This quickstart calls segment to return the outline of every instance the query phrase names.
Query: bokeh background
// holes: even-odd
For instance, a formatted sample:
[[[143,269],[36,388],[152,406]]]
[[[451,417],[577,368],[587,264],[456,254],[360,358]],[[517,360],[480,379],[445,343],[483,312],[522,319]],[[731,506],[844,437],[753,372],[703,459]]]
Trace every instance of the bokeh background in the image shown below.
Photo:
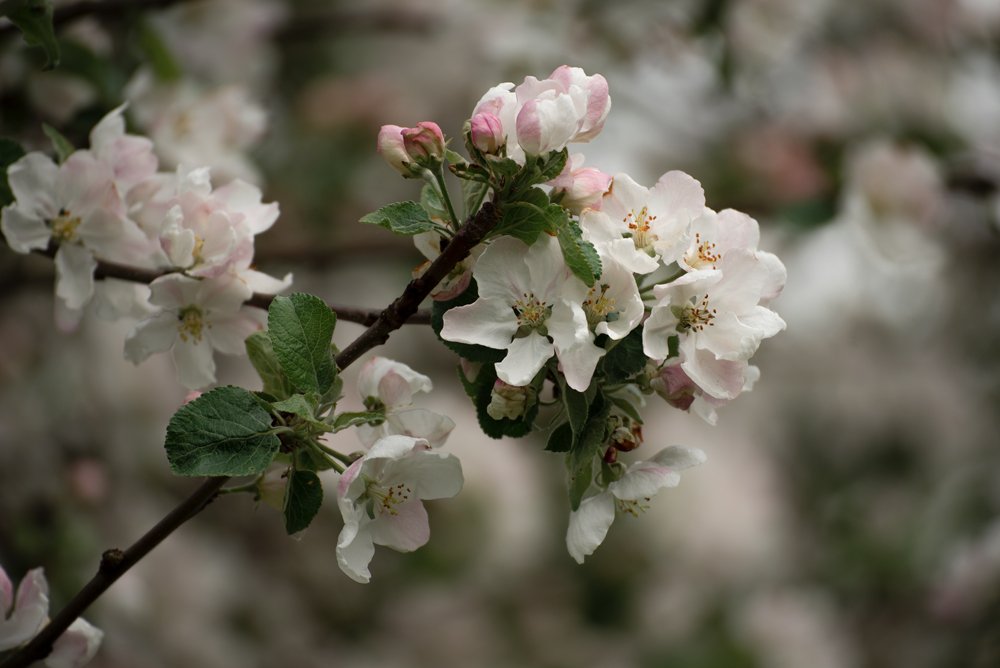
[[[357,585],[338,571],[333,550],[341,524],[330,486],[325,510],[302,537],[289,540],[277,513],[243,495],[221,498],[128,574],[86,616],[108,634],[93,667],[526,667],[815,668],[1000,666],[1000,114],[1000,4],[994,0],[731,0],[283,2],[276,0],[188,0],[145,11],[114,7],[58,24],[65,63],[50,73],[10,26],[0,26],[0,134],[44,150],[43,120],[82,146],[94,121],[128,97],[132,126],[156,138],[163,163],[210,161],[216,174],[253,178],[282,209],[281,219],[257,244],[258,266],[330,301],[380,308],[395,296],[421,258],[407,241],[355,222],[367,211],[418,192],[379,159],[373,149],[378,126],[436,120],[453,138],[486,88],[571,64],[608,77],[614,104],[604,132],[583,151],[588,164],[650,184],[668,169],[684,169],[703,182],[710,207],[743,209],[761,221],[764,248],[778,253],[788,267],[788,286],[774,306],[789,326],[754,358],[764,375],[754,390],[723,409],[715,428],[652,397],[645,409],[647,448],[678,443],[704,449],[710,458],[638,519],[620,518],[599,550],[580,567],[564,551],[567,512],[561,460],[542,451],[543,438],[494,441],[482,435],[456,378],[454,358],[425,327],[407,326],[382,351],[432,376],[437,389],[422,403],[459,423],[447,447],[463,459],[467,483],[458,499],[431,503],[432,542],[411,556],[378,551],[372,585]],[[134,323],[111,324],[89,315],[74,332],[54,326],[51,262],[0,249],[0,562],[14,576],[44,565],[58,606],[91,576],[102,549],[129,544],[196,485],[170,475],[161,445],[166,421],[185,397],[166,358],[133,367],[122,358],[122,340]],[[255,383],[245,358],[223,358],[219,382]],[[343,323],[336,341],[349,342],[361,329]],[[360,405],[351,385],[357,369],[348,374],[347,405]]]

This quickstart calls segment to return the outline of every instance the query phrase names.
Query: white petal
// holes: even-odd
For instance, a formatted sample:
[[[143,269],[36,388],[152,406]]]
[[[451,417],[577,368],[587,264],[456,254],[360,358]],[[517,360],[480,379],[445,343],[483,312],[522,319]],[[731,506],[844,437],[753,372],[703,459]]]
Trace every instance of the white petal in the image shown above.
[[[654,460],[637,462],[631,466],[621,479],[610,484],[608,489],[615,497],[625,500],[637,500],[652,497],[662,488],[676,486],[680,480],[680,475],[670,467],[661,464]]]
[[[11,205],[3,209],[0,220],[0,228],[9,246],[17,253],[28,253],[35,249],[43,249],[47,248],[51,234],[50,230],[45,224],[43,220],[30,214],[18,205]]]
[[[415,497],[424,500],[428,500],[454,497],[460,492],[464,483],[464,479],[460,461],[456,456],[435,450],[428,450],[425,445],[423,449],[416,449],[404,457],[388,462],[384,468],[382,482],[386,486],[403,483],[412,489]]]
[[[244,269],[239,272],[239,277],[247,286],[253,292],[267,294],[277,294],[285,290],[292,285],[293,278],[291,273],[287,273],[283,278],[279,279],[259,271],[251,269]]]
[[[70,309],[79,309],[88,303],[93,295],[94,287],[94,272],[97,266],[97,262],[91,252],[82,246],[74,244],[62,244],[55,255],[55,264],[57,277],[56,290],[56,295],[62,299]]]
[[[510,304],[506,301],[494,298],[480,298],[475,303],[451,309],[444,314],[441,335],[443,339],[460,343],[483,345],[490,348],[503,349],[509,347],[512,338],[518,327],[515,315]]]
[[[30,570],[23,578],[18,588],[12,614],[5,620],[0,617],[0,651],[19,646],[38,633],[47,620],[49,607],[48,586],[41,568]]]
[[[390,433],[405,435],[424,439],[433,447],[438,447],[444,444],[448,436],[455,427],[454,421],[450,418],[425,409],[413,408],[392,411],[383,426],[389,426]]]
[[[654,307],[649,317],[644,324],[642,334],[644,354],[648,357],[655,360],[665,360],[669,355],[669,337],[676,334],[678,321],[670,310],[668,302],[662,306],[658,305]]]
[[[527,336],[516,339],[509,344],[507,356],[495,366],[499,378],[508,384],[520,386],[528,385],[548,359],[552,357],[554,350],[552,343],[545,337],[532,330]]]
[[[393,508],[393,512],[382,512],[370,525],[373,542],[401,552],[410,552],[427,543],[430,533],[427,513],[421,501],[416,498],[410,500]]]
[[[200,284],[198,280],[185,276],[179,273],[172,273],[155,279],[150,285],[150,303],[163,308],[176,310],[195,303]]]
[[[342,571],[355,581],[361,583],[369,583],[371,576],[368,566],[374,555],[374,545],[371,535],[366,526],[359,528],[355,525],[349,532],[347,523],[338,538],[336,550],[337,562]]]
[[[6,619],[7,615],[11,610],[14,600],[14,591],[13,584],[2,565],[0,565],[0,620]]]
[[[125,338],[125,358],[134,364],[139,364],[153,354],[168,350],[174,345],[179,333],[177,315],[171,311],[163,311],[142,322]]]
[[[60,169],[50,158],[39,152],[30,152],[9,166],[7,173],[8,184],[17,202],[18,207],[22,209],[26,215],[42,219],[53,218],[58,213],[59,205],[55,198],[56,186]]]
[[[212,347],[207,340],[203,339],[199,342],[187,342],[179,341],[174,345],[172,355],[180,383],[189,389],[201,389],[215,382],[215,366]]]
[[[652,459],[655,463],[677,470],[684,470],[704,463],[708,460],[706,453],[700,449],[681,446],[670,446],[658,452]]]
[[[525,257],[529,249],[525,243],[512,237],[502,237],[489,244],[475,265],[473,273],[477,283],[479,299],[496,298],[509,304],[512,300],[520,298],[524,292],[529,291],[529,279],[525,265]]]
[[[415,393],[431,391],[434,387],[430,378],[415,371],[405,364],[380,356],[376,356],[367,361],[359,374],[358,387],[362,398],[375,397],[379,399],[389,408],[411,405]]]
[[[80,668],[88,663],[96,654],[104,635],[102,631],[81,618],[77,618],[59,638],[54,642],[52,651],[44,661],[46,668]]]
[[[244,342],[251,334],[264,328],[266,313],[260,309],[246,308],[235,314],[225,314],[212,317],[207,334],[213,348],[225,354],[232,355],[243,355],[246,351]]]
[[[583,499],[577,511],[571,512],[566,540],[569,553],[578,563],[582,564],[585,557],[591,554],[603,542],[615,516],[615,506],[613,496],[609,493],[605,492],[600,494]]]

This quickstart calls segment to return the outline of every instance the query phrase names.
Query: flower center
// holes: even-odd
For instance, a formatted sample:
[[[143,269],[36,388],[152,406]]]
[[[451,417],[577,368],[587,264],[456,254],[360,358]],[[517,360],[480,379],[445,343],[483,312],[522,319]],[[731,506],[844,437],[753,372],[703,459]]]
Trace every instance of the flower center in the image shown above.
[[[634,244],[637,249],[652,254],[652,245],[658,238],[656,234],[651,231],[651,225],[658,217],[649,213],[648,207],[644,206],[637,214],[634,209],[629,211],[623,220],[629,231],[625,236],[632,238]]]
[[[702,332],[706,326],[714,326],[714,320],[717,315],[717,309],[709,307],[708,296],[704,295],[700,301],[682,306],[676,306],[671,309],[673,313],[679,320],[677,327],[678,332]]]
[[[634,517],[639,517],[643,512],[647,511],[650,507],[649,503],[651,499],[649,496],[639,500],[626,500],[615,498],[616,506],[619,511],[630,515]]]
[[[694,242],[695,248],[693,251],[688,253],[685,259],[688,265],[697,268],[704,268],[709,266],[713,269],[718,269],[716,264],[722,257],[722,253],[716,251],[717,245],[711,242],[703,240],[700,233],[696,233]]]
[[[535,297],[533,293],[523,293],[523,296],[515,301],[512,307],[517,318],[517,322],[521,330],[535,330],[541,328],[552,312],[552,307]]]
[[[201,342],[203,329],[208,326],[204,319],[201,309],[194,305],[190,305],[180,310],[177,316],[179,322],[178,327],[180,339],[184,342],[191,340],[195,343]]]
[[[582,305],[587,317],[588,323],[591,328],[595,327],[598,323],[606,321],[612,322],[618,319],[618,313],[615,299],[607,294],[609,288],[608,284],[595,285],[590,288],[587,298]]]
[[[195,240],[192,252],[193,264],[198,265],[204,261],[203,255],[205,243],[205,239],[201,236],[195,235]]]
[[[369,514],[374,520],[374,514],[383,514],[398,515],[398,507],[407,502],[413,494],[413,489],[402,482],[388,487],[381,486],[376,480],[368,480],[365,493],[370,502],[369,509]]]
[[[61,243],[72,243],[77,241],[77,229],[81,223],[81,218],[77,216],[73,216],[71,212],[65,209],[60,208],[58,216],[48,222],[50,226],[53,239]]]

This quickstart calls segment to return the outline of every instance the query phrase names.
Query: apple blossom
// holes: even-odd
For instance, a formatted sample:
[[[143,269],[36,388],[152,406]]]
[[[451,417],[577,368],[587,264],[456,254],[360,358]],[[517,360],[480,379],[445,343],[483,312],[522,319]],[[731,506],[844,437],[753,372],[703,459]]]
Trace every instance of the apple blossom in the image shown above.
[[[584,156],[580,154],[573,154],[569,159],[560,175],[548,183],[552,188],[553,198],[572,213],[579,215],[587,208],[600,209],[603,197],[611,185],[612,177],[593,167],[582,168]]]
[[[552,355],[558,356],[569,386],[583,392],[589,385],[598,361],[605,351],[595,345],[582,304],[587,296],[588,289],[565,265],[557,240],[545,234],[531,246],[511,237],[503,237],[492,242],[483,253],[473,271],[479,294],[478,301],[448,310],[444,315],[441,336],[446,340],[508,350],[507,356],[495,366],[498,377],[509,385],[526,386]]]
[[[439,126],[435,122],[424,121],[411,128],[404,128],[401,132],[405,151],[415,162],[427,166],[434,163],[440,163],[444,156],[445,146],[444,136]]]
[[[652,496],[664,488],[677,486],[680,480],[679,471],[706,462],[706,454],[698,449],[675,446],[670,446],[657,453],[651,460],[634,462],[620,478],[609,484],[606,489],[584,498],[576,511],[571,512],[566,540],[569,553],[579,564],[603,542],[618,510],[636,517],[647,509]]]
[[[681,365],[682,359],[676,358],[669,361],[655,372],[650,381],[651,388],[670,405],[681,410],[693,412],[711,425],[716,425],[718,417],[716,411],[730,400],[715,397],[701,389],[687,374]],[[743,392],[750,391],[760,376],[759,368],[744,361],[717,360],[712,357],[703,361],[701,366],[709,366],[714,368],[725,392],[734,398]],[[694,354],[708,358],[711,354],[707,351],[699,350]]]
[[[614,177],[610,190],[604,196],[600,211],[588,210],[582,215],[581,224],[586,237],[633,273],[644,274],[652,272],[662,264],[668,265],[678,260],[689,246],[691,222],[705,209],[704,191],[696,179],[680,171],[671,171],[663,175],[651,189],[641,186],[626,174],[619,174]]]
[[[242,307],[242,303],[250,296],[250,290],[236,276],[227,274],[215,279],[194,279],[178,274],[169,274],[152,281],[150,303],[163,309],[141,323],[126,337],[124,357],[136,365],[155,353],[171,350],[180,383],[190,389],[201,388],[215,382],[214,350],[233,355],[243,354],[245,338],[263,326],[265,315],[263,311]]]
[[[481,112],[472,116],[470,120],[470,135],[472,145],[484,153],[490,155],[497,154],[505,142],[502,123],[496,115],[488,112]]]
[[[374,554],[374,544],[383,545],[402,552],[413,551],[426,543],[429,538],[428,516],[421,501],[453,497],[462,489],[463,477],[460,462],[456,457],[432,450],[426,440],[393,434],[378,440],[364,456],[353,463],[340,477],[337,488],[338,504],[344,520],[344,526],[339,536],[336,550],[338,565],[350,577],[361,584],[370,581],[369,564]]]
[[[108,113],[95,125],[90,134],[90,149],[97,158],[111,168],[114,180],[121,195],[125,197],[133,187],[152,177],[157,171],[158,161],[154,152],[153,142],[146,137],[126,134],[123,113],[127,105],[123,104]]]
[[[430,378],[416,372],[407,365],[377,356],[368,360],[361,369],[358,380],[358,388],[367,408],[374,411],[384,411],[385,420],[379,425],[359,425],[358,436],[364,445],[370,447],[380,438],[391,435],[403,435],[423,439],[434,447],[442,445],[456,425],[451,419],[428,410],[412,407],[414,395],[419,392],[430,392],[433,386]]]

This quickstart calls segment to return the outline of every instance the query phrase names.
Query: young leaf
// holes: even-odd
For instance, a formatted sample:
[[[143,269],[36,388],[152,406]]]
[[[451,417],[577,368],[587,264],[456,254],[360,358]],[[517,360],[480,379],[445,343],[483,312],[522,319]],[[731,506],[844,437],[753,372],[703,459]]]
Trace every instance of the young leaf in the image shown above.
[[[364,216],[359,221],[363,223],[379,225],[397,234],[406,235],[413,235],[437,229],[435,225],[419,202],[406,201],[390,204]]]
[[[43,131],[50,140],[56,153],[59,163],[64,162],[68,156],[76,150],[72,143],[62,134],[50,125],[43,123],[42,125]]]
[[[589,415],[585,427],[576,439],[568,456],[568,463],[570,474],[570,501],[572,510],[577,510],[584,494],[587,490],[593,477],[593,467],[594,461],[607,437],[607,423],[612,404],[606,400],[602,393],[598,393],[589,409]]]
[[[556,427],[550,434],[545,449],[546,451],[555,452],[568,452],[571,448],[573,440],[573,433],[569,423],[565,422]]]
[[[289,296],[277,296],[271,303],[268,314],[268,329],[274,353],[284,373],[297,390],[304,392],[314,392],[322,396],[332,385],[337,375],[330,349],[330,344],[336,321],[336,317],[326,304],[317,297],[302,293],[296,293]]]
[[[286,399],[270,404],[273,410],[293,415],[297,417],[321,431],[328,432],[332,430],[330,426],[316,417],[318,398],[313,392],[308,395],[298,394],[294,394]]]
[[[566,218],[558,228],[558,239],[566,264],[576,276],[589,286],[593,285],[601,274],[602,270],[601,259],[594,246],[588,241],[583,238],[581,229],[577,223]]]
[[[263,392],[279,400],[284,399],[294,394],[295,389],[284,374],[274,353],[270,338],[267,331],[256,331],[245,340],[245,346],[251,363],[255,368],[263,383]]]
[[[529,188],[518,200],[507,202],[502,207],[500,220],[492,236],[507,235],[513,236],[530,245],[538,238],[539,234],[549,227],[547,208],[550,203],[547,195],[538,188]]]
[[[337,415],[332,425],[335,432],[351,427],[371,424],[375,425],[380,424],[385,421],[385,416],[384,412],[378,411],[370,412],[345,412]]]
[[[643,370],[647,362],[647,357],[643,351],[642,336],[642,326],[640,325],[610,349],[605,356],[602,363],[606,379],[610,383],[617,383],[624,382]]]
[[[7,175],[7,170],[9,166],[25,155],[23,148],[16,142],[12,140],[4,138],[0,138],[0,207],[6,206],[14,201],[14,196],[8,184]]]
[[[30,46],[40,47],[45,51],[46,61],[44,69],[52,69],[60,63],[60,54],[59,45],[54,32],[53,19],[53,8],[51,0],[3,0],[0,4],[0,16],[5,16],[22,31],[25,42]]]
[[[303,530],[309,526],[321,507],[323,498],[323,491],[321,482],[317,475],[310,471],[293,470],[289,475],[284,502],[284,511],[286,532],[291,535]]]
[[[542,183],[553,180],[560,175],[565,167],[568,157],[568,149],[564,149],[557,153],[551,153],[544,158],[540,158],[538,164],[539,175],[537,181]]]
[[[251,392],[235,386],[223,386],[201,395],[178,410],[168,424],[165,445],[171,470],[179,476],[232,476],[255,475],[263,472],[277,453],[280,445],[278,437],[271,432],[271,416]]]

